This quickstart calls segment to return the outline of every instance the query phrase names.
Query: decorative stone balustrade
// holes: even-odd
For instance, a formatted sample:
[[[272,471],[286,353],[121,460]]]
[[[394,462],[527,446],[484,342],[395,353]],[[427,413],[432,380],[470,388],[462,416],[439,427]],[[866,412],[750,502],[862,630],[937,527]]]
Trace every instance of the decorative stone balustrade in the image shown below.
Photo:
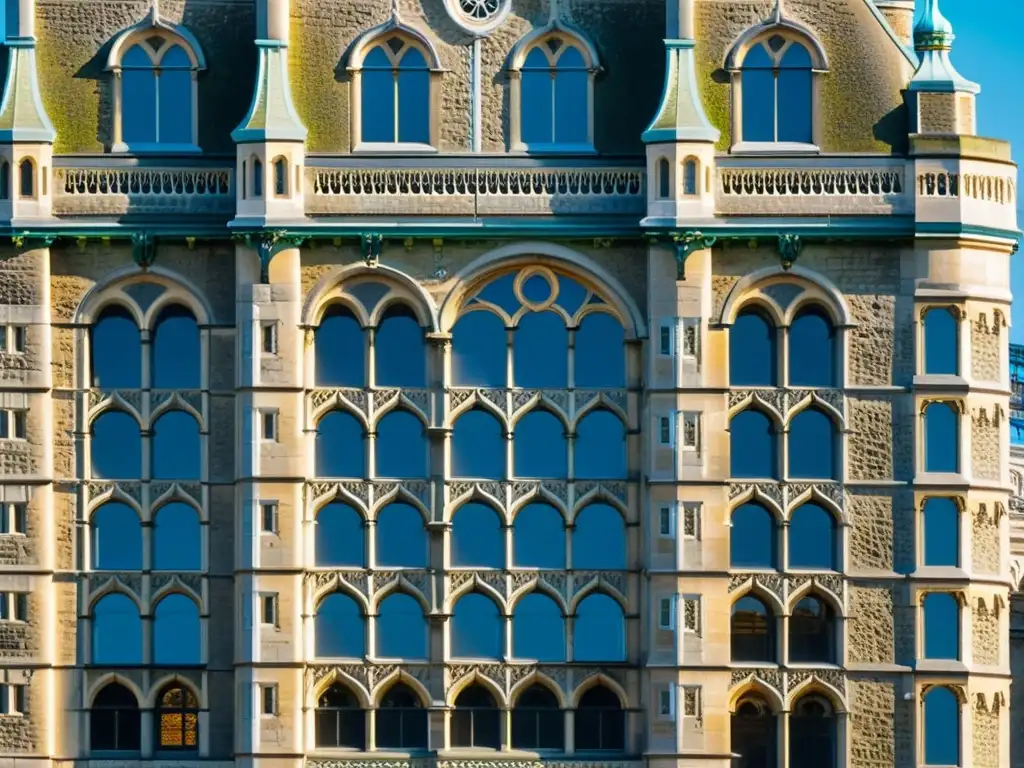
[[[645,171],[641,168],[606,167],[554,168],[547,167],[461,168],[428,167],[396,169],[307,167],[307,213],[314,216],[346,214],[483,216],[499,215],[626,214],[642,216],[646,208]]]
[[[119,216],[133,214],[209,214],[225,216],[233,215],[235,203],[231,169],[224,168],[73,167],[55,167],[53,182],[53,214],[58,217],[85,216]]]

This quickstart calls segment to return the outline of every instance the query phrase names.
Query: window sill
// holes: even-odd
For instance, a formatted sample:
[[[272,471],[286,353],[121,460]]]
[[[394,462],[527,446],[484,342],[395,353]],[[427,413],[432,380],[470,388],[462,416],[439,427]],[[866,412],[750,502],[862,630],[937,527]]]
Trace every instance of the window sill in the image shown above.
[[[353,153],[359,153],[372,154],[376,153],[385,154],[437,154],[438,150],[429,144],[415,143],[393,143],[365,142],[354,146]]]
[[[194,144],[148,143],[134,144],[130,145],[122,142],[112,146],[111,153],[122,154],[201,154],[202,150]]]
[[[809,155],[820,154],[821,150],[817,145],[809,143],[791,142],[740,142],[732,146],[730,153],[736,155]]]
[[[963,377],[958,374],[916,374],[913,379],[913,386],[918,387],[937,387],[955,389],[967,389],[970,385]]]
[[[965,674],[969,672],[967,665],[961,661],[948,659],[918,659],[914,666],[916,672],[926,672],[954,674]]]
[[[511,148],[511,154],[536,155],[598,155],[596,149],[590,144],[531,144],[521,143]]]

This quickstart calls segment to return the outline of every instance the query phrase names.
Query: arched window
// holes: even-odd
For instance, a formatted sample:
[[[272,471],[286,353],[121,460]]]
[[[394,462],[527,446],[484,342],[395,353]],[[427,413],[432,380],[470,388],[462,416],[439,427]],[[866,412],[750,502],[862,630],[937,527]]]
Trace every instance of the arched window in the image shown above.
[[[145,152],[150,151],[196,151],[197,126],[194,111],[196,82],[195,74],[201,67],[201,63],[193,59],[183,46],[185,41],[161,35],[155,29],[147,30],[148,36],[137,41],[127,49],[113,68],[121,75],[114,81],[120,89],[118,104],[121,113],[119,136],[115,121],[115,151]]]
[[[504,429],[496,417],[481,409],[473,409],[459,416],[453,426],[451,441],[451,473],[453,477],[464,477],[478,479],[504,479],[506,474],[506,441]]]
[[[733,603],[731,621],[731,658],[733,662],[759,662],[776,663],[776,627],[774,614],[762,600],[752,595],[746,595]]]
[[[730,457],[730,473],[733,478],[769,479],[778,477],[779,471],[777,455],[776,429],[770,417],[756,408],[747,408],[733,416],[729,423]]]
[[[521,417],[515,425],[513,437],[513,455],[514,475],[518,478],[565,478],[568,474],[568,452],[565,426],[553,413],[542,409],[535,409]]]
[[[170,410],[161,415],[151,427],[152,460],[151,475],[152,479],[193,480],[201,480],[202,468],[202,444],[199,424],[191,414],[181,410]]]
[[[518,659],[527,659],[543,662],[557,662],[564,661],[566,656],[565,623],[562,612],[557,603],[545,594],[534,592],[521,598],[514,608],[512,620],[512,655]]]
[[[519,116],[520,134],[518,143],[513,139],[513,149],[532,151],[559,150],[576,151],[588,151],[592,150],[591,105],[591,69],[578,41],[566,36],[550,35],[534,44],[525,55],[520,66],[519,101]]]
[[[620,752],[625,750],[625,713],[618,697],[606,687],[598,685],[590,688],[583,693],[578,702],[574,717],[574,737],[576,752],[614,751]]]
[[[575,332],[573,369],[574,385],[581,388],[621,388],[626,386],[625,329],[616,317],[609,312],[589,312],[584,316]],[[563,301],[567,291],[563,288],[561,297]]]
[[[100,479],[125,480],[137,479],[141,478],[142,439],[139,425],[133,416],[123,411],[106,410],[92,422],[90,448],[92,478]]]
[[[10,164],[5,160],[0,163],[0,200],[6,201],[11,199],[11,168]]]
[[[788,546],[789,568],[838,571],[837,554],[838,548],[836,523],[834,515],[817,504],[809,503],[802,505],[791,513],[788,529]]]
[[[388,307],[382,315],[374,335],[375,385],[381,387],[426,387],[426,351],[424,329],[420,326],[418,318],[410,308],[401,304],[395,304]]]
[[[370,50],[362,60],[360,73],[361,109],[361,145],[389,145],[398,144],[431,145],[431,77],[428,57],[422,49],[403,36],[393,35]]]
[[[792,479],[838,479],[837,445],[838,436],[836,427],[831,417],[818,408],[811,407],[797,413],[789,422],[788,447],[788,476]]]
[[[748,694],[737,705],[731,717],[731,752],[739,757],[732,762],[736,768],[777,768],[777,730],[776,717],[766,702],[758,696]]]
[[[288,191],[288,172],[287,161],[282,157],[278,157],[273,161],[274,179],[274,195],[278,197],[283,197],[287,195]]]
[[[625,479],[628,475],[627,458],[626,427],[617,415],[607,409],[596,409],[584,416],[577,424],[574,445],[574,461],[573,474],[575,478],[598,479]]]
[[[195,695],[187,688],[177,683],[172,683],[164,689],[158,697],[154,720],[156,732],[155,745],[158,750],[179,750],[194,751],[198,749],[199,741],[199,706]]]
[[[162,310],[155,324],[151,349],[151,386],[158,389],[199,389],[201,385],[201,346],[199,329],[194,315],[187,309],[179,305],[172,305]]]
[[[925,692],[923,698],[923,718],[924,764],[928,766],[961,766],[961,716],[960,703],[956,694],[950,688],[935,686]]]
[[[566,545],[565,521],[558,510],[548,504],[534,503],[526,506],[516,513],[513,529],[513,561],[516,567],[548,569],[565,569]]]
[[[741,74],[742,90],[742,118],[741,140],[745,143],[785,143],[812,144],[814,133],[812,58],[807,48],[800,43],[776,34],[752,47],[743,59]]]
[[[925,594],[922,600],[923,623],[923,659],[959,660],[961,652],[960,629],[960,604],[957,596],[949,593],[931,592]]]
[[[428,748],[428,713],[420,699],[412,689],[403,683],[399,682],[392,685],[382,697],[375,715],[375,740],[377,749],[420,750]]]
[[[251,159],[252,175],[252,197],[259,198],[263,196],[264,179],[263,172],[263,165],[261,161],[257,156],[253,155]]]
[[[458,386],[505,387],[507,382],[507,333],[504,322],[498,315],[491,311],[477,310],[468,312],[458,319],[452,330],[452,347],[451,354],[453,383]]]
[[[822,599],[813,595],[802,598],[794,608],[789,620],[789,656],[791,662],[836,664],[836,621],[834,612],[830,605]]]
[[[797,702],[790,715],[789,724],[789,768],[835,768],[837,756],[837,720],[833,709],[827,700],[819,696],[804,696]]]
[[[513,334],[514,385],[525,388],[566,388],[568,384],[568,329],[562,317],[553,311],[531,311],[521,317]],[[545,297],[550,295],[550,289],[546,280],[535,274],[523,282],[522,293],[529,300],[533,289]]]
[[[937,307],[926,310],[923,317],[923,338],[924,342],[923,369],[924,374],[953,375],[959,374],[959,329],[958,310],[951,307]]]
[[[551,690],[541,684],[533,684],[519,695],[511,714],[511,740],[513,749],[562,751],[564,747],[564,729],[565,719],[556,696]]]
[[[363,568],[366,560],[365,550],[364,521],[359,512],[349,505],[338,502],[331,502],[320,508],[316,515],[314,532],[315,552],[315,562],[317,566],[350,567]]]
[[[729,384],[734,387],[776,386],[777,382],[776,368],[777,364],[776,338],[777,332],[774,323],[763,313],[755,309],[745,309],[738,314],[729,332]]]
[[[503,658],[504,640],[504,621],[495,602],[490,598],[482,594],[473,592],[461,596],[454,606],[450,627],[450,652],[452,658],[486,659],[499,659]]]
[[[686,196],[696,196],[699,192],[699,162],[696,158],[688,157],[683,161],[683,194]]]
[[[502,713],[490,691],[481,684],[472,684],[459,693],[451,717],[451,728],[450,739],[452,747],[457,748],[467,747],[497,749],[501,746],[501,722]]]
[[[397,409],[388,413],[377,423],[375,446],[375,476],[386,478],[425,478],[429,476],[428,461],[428,443],[425,426],[417,416],[407,410]]]
[[[926,405],[923,413],[925,443],[924,448],[924,472],[959,473],[959,414],[955,404],[944,402],[933,402]]]
[[[318,697],[315,718],[315,739],[317,748],[344,748],[362,751],[365,747],[365,713],[355,695],[347,688],[337,683],[333,683]]]
[[[366,474],[366,435],[364,426],[355,416],[347,412],[335,410],[324,415],[318,423],[315,441],[315,457],[316,473],[318,477],[333,478],[363,478]]]
[[[91,380],[92,387],[106,389],[141,389],[142,364],[140,332],[134,318],[128,310],[119,305],[112,305],[105,308],[91,328],[89,345]]]
[[[500,569],[505,567],[505,536],[502,519],[498,512],[484,504],[471,502],[463,505],[456,510],[452,518],[451,539],[451,562],[453,567],[493,568]]]
[[[32,159],[26,157],[20,161],[18,166],[19,172],[19,197],[26,199],[33,199],[37,197],[36,186],[36,166]]]
[[[584,598],[576,607],[573,637],[573,661],[586,662],[609,662],[626,660],[625,630],[625,617],[621,605],[610,596],[599,593],[593,593]]]
[[[427,533],[422,515],[419,510],[410,505],[402,503],[391,503],[377,513],[376,524],[376,563],[379,568],[425,568],[427,564]]]
[[[788,330],[788,350],[789,366],[788,385],[796,387],[836,387],[836,366],[835,331],[829,316],[823,309],[815,306],[809,306],[798,311]]]
[[[119,665],[141,664],[143,660],[142,635],[142,625],[138,607],[129,596],[119,593],[109,593],[97,600],[92,607],[92,664]]]
[[[730,568],[741,568],[773,569],[777,567],[776,560],[776,531],[775,518],[767,508],[756,502],[742,504],[734,510],[731,517],[730,544]]]
[[[948,498],[930,498],[925,501],[922,511],[923,535],[922,539],[923,553],[922,559],[925,566],[941,566],[958,567],[960,563],[960,513],[955,500]]]
[[[199,608],[193,600],[184,594],[172,593],[162,598],[156,606],[154,612],[153,639],[153,664],[171,666],[200,664],[202,660],[201,639],[201,623]]]
[[[92,512],[91,519],[91,567],[96,570],[125,571],[142,570],[142,529],[138,514],[130,507],[124,504],[115,502],[107,502]]]
[[[428,659],[428,629],[421,604],[411,595],[400,593],[391,593],[379,604],[376,624],[377,656],[384,658],[409,659]]]
[[[153,569],[172,571],[196,571],[202,569],[202,539],[200,519],[197,511],[189,505],[181,502],[170,502],[157,510],[153,520]]]
[[[325,658],[363,658],[366,652],[365,635],[365,620],[362,609],[354,599],[341,592],[332,592],[322,599],[316,609],[314,620],[315,656]]]
[[[366,383],[366,335],[355,315],[348,307],[335,303],[326,309],[314,334],[315,370],[316,383],[320,386],[333,387],[364,387]]]
[[[625,569],[627,564],[627,543],[625,522],[620,512],[612,506],[601,503],[595,503],[587,506],[577,514],[572,535],[572,565],[575,570],[618,570]]]
[[[136,697],[129,689],[117,683],[109,683],[96,694],[90,710],[90,748],[92,752],[123,751],[138,751],[141,746],[141,723],[139,706]]]
[[[671,195],[671,189],[670,164],[668,158],[659,158],[657,165],[658,199],[668,199]]]

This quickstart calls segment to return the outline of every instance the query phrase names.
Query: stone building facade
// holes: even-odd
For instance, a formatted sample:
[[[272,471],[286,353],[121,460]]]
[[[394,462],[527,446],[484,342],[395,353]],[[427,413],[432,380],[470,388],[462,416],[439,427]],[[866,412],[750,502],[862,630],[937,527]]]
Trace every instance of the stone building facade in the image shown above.
[[[1011,764],[1010,615],[1009,258],[1017,246],[1016,175],[1006,142],[977,136],[974,85],[951,64],[952,29],[934,1],[887,0],[8,0],[0,145],[0,575],[0,757],[12,764],[257,764],[271,768],[611,766],[885,768],[931,765],[995,768]]]

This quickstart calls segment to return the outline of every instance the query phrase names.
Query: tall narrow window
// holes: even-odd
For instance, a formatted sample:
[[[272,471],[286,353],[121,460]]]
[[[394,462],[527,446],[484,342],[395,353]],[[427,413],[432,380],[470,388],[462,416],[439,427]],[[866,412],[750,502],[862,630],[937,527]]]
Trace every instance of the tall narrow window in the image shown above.
[[[658,162],[657,167],[658,189],[658,199],[666,199],[670,197],[671,184],[670,173],[670,164],[667,158],[661,158]]]
[[[450,738],[452,747],[470,747],[498,749],[501,743],[501,719],[502,713],[491,693],[480,684],[473,684],[461,692],[455,700],[455,707],[451,717],[451,731]]]
[[[923,696],[923,720],[924,766],[959,766],[961,762],[961,718],[960,705],[956,693],[945,687],[936,686],[928,689]]]
[[[755,662],[772,663],[776,662],[776,628],[774,615],[768,606],[760,599],[750,594],[738,599],[732,608],[731,625],[731,658],[733,662]]]
[[[788,334],[789,358],[789,385],[796,387],[832,387],[836,385],[836,375],[835,332],[831,320],[824,310],[811,306],[799,311],[790,326]]]
[[[21,198],[34,198],[36,195],[35,172],[35,165],[31,159],[25,158],[19,164],[19,194]]]
[[[110,683],[100,690],[94,698],[90,713],[90,750],[101,752],[116,751],[136,751],[140,749],[141,739],[141,717],[137,699],[129,689],[117,683]]]
[[[689,157],[683,161],[683,194],[687,196],[696,196],[699,192],[699,164],[697,158]]]
[[[591,120],[590,97],[592,69],[580,48],[570,38],[552,35],[533,46],[526,55],[520,69],[520,138],[523,149],[544,151],[552,149],[591,150]]]
[[[947,498],[931,498],[924,502],[922,513],[922,558],[924,566],[942,566],[957,567],[960,563],[960,513],[955,500]]]
[[[288,180],[287,161],[282,157],[275,159],[273,164],[274,170],[274,192],[275,196],[282,197],[287,195],[287,184]]]
[[[739,757],[732,763],[737,768],[778,768],[777,743],[778,732],[776,716],[765,701],[757,696],[747,695],[737,705],[731,717],[731,752]]]
[[[960,608],[957,596],[949,593],[932,592],[924,595],[922,602],[923,622],[923,659],[957,660],[960,658]]]
[[[929,472],[955,473],[959,471],[959,414],[955,404],[944,402],[933,402],[925,406],[923,417],[924,423],[924,471]]]
[[[315,743],[318,748],[344,748],[362,750],[365,744],[365,713],[354,694],[348,688],[334,682],[318,697],[315,718]]]
[[[154,716],[156,731],[155,746],[157,750],[178,750],[193,751],[199,748],[199,714],[198,701],[192,692],[179,684],[170,684],[158,697],[156,711]]]
[[[777,382],[776,373],[776,329],[774,323],[764,314],[754,309],[745,309],[738,314],[729,332],[729,377],[731,386],[775,386]]]
[[[788,143],[811,144],[813,140],[813,66],[810,53],[804,45],[777,34],[752,47],[743,60],[741,77],[742,89],[742,143]]]
[[[133,43],[111,67],[120,73],[120,137],[116,149],[127,151],[191,151],[195,149],[197,132],[194,111],[196,81],[195,74],[203,66],[200,58],[193,59],[180,41],[157,33]]]
[[[400,36],[395,35],[370,50],[363,60],[361,67],[361,140],[363,144],[399,144],[430,145],[431,102],[430,93],[430,69],[423,51]]]
[[[929,308],[923,315],[923,341],[924,345],[923,370],[924,374],[953,375],[959,374],[959,340],[957,310],[950,307]]]

